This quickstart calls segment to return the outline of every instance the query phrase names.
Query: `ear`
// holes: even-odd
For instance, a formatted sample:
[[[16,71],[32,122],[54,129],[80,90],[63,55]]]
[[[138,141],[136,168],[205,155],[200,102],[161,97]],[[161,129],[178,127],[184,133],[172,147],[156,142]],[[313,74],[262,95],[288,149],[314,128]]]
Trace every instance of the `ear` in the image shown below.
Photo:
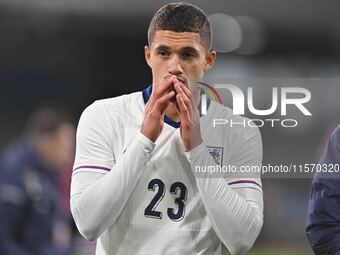
[[[151,51],[149,46],[147,44],[144,48],[145,59],[146,61],[149,66],[150,67],[151,67],[150,62]]]
[[[204,71],[206,71],[210,70],[213,66],[215,62],[217,54],[216,51],[210,51],[207,55],[206,62],[205,66]]]

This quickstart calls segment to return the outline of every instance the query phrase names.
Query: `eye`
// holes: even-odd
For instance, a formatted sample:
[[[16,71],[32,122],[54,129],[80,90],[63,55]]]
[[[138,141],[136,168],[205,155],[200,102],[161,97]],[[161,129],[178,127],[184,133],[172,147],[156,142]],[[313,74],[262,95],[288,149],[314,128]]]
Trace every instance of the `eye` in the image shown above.
[[[160,57],[165,57],[169,56],[169,52],[165,50],[159,50],[158,53],[158,55],[162,56]]]
[[[191,52],[184,52],[183,54],[183,58],[186,59],[188,59],[189,60],[194,58],[195,56],[195,54]]]

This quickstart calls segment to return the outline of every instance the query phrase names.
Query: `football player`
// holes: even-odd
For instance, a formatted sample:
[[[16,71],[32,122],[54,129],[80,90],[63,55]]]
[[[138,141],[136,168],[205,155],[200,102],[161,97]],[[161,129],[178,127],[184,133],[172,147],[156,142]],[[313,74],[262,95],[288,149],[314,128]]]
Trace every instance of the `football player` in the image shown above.
[[[152,84],[143,91],[117,97],[96,101],[85,110],[80,119],[77,134],[76,156],[71,185],[71,210],[80,233],[89,240],[97,240],[96,255],[117,254],[220,254],[223,243],[232,254],[244,254],[249,250],[260,232],[263,222],[263,199],[261,183],[259,174],[244,176],[237,174],[210,175],[206,172],[197,173],[197,169],[204,166],[221,167],[231,165],[237,168],[247,165],[260,165],[262,158],[262,144],[258,128],[239,128],[213,127],[213,119],[231,119],[235,122],[242,122],[243,117],[233,115],[229,108],[211,103],[205,116],[200,116],[197,106],[200,102],[200,90],[196,83],[202,80],[205,72],[212,68],[216,57],[216,52],[211,50],[211,30],[209,20],[202,10],[190,4],[184,3],[171,3],[158,10],[151,21],[148,32],[148,44],[145,48],[145,58],[152,71]]]

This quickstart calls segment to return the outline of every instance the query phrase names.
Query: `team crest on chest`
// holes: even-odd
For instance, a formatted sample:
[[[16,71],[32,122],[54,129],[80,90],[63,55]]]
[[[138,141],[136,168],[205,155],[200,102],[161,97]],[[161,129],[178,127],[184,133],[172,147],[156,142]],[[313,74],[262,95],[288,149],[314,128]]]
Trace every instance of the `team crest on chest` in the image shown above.
[[[207,146],[207,148],[210,154],[213,158],[216,164],[220,165],[221,166],[222,166],[223,158],[223,147],[217,147],[211,146]]]

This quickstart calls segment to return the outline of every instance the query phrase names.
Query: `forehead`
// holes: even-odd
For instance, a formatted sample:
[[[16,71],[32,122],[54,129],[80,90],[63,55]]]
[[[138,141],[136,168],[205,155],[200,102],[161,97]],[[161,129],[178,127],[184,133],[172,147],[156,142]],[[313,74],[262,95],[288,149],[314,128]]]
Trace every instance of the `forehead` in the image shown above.
[[[190,32],[176,32],[168,30],[156,30],[151,46],[152,48],[156,48],[160,46],[166,46],[170,48],[177,49],[183,48],[186,47],[190,47],[194,48],[199,51],[204,50],[204,46],[202,44],[200,39],[200,35],[198,33]]]

